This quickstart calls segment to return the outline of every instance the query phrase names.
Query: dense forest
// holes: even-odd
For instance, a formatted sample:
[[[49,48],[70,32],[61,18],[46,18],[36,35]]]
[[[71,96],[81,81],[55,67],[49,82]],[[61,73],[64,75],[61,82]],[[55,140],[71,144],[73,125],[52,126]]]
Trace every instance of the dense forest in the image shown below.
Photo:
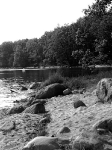
[[[55,66],[66,66],[70,67],[75,66],[80,66],[85,67],[90,65],[101,64],[112,64],[112,9],[111,0],[95,0],[95,3],[88,7],[88,9],[83,10],[84,12],[84,16],[83,18],[79,18],[76,22],[70,25],[65,25],[61,27],[56,27],[53,31],[47,32],[40,38],[38,40],[37,38],[33,39],[26,39],[13,42],[5,42],[0,45],[0,67],[26,67]]]

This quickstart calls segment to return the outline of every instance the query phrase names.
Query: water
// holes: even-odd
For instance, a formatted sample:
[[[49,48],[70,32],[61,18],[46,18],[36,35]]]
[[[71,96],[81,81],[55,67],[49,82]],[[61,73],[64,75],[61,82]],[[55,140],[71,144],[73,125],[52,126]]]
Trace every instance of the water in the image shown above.
[[[25,69],[26,70],[22,69],[24,70],[20,69],[17,70],[13,69],[0,69],[0,79],[5,80],[7,80],[11,81],[9,80],[17,81],[21,83],[22,81],[25,82],[40,82],[46,79],[47,77],[48,79],[48,76],[56,71],[56,69],[40,69],[42,70],[32,69],[33,70]]]
[[[50,75],[51,74],[57,70],[55,69],[48,69],[34,70],[18,69],[19,70],[11,69],[0,69],[0,108],[12,107],[13,105],[13,101],[23,99],[27,97],[27,93],[31,92],[30,88],[28,91],[20,91],[20,87],[23,85],[29,88],[29,87],[32,82],[41,82],[49,77]],[[12,92],[13,91],[15,92]]]

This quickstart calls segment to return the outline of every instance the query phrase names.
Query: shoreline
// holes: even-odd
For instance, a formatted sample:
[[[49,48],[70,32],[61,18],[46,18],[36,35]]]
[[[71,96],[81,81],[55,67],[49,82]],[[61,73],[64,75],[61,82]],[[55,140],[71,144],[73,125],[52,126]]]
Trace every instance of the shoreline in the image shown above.
[[[71,66],[73,67],[65,66],[49,66],[47,67],[41,66],[39,67],[26,67],[20,68],[22,67],[12,68],[6,68],[8,67],[4,68],[0,68],[0,70],[21,70],[25,69],[26,70],[31,70],[29,69],[34,70],[48,69],[52,69],[65,68],[83,68],[80,66]],[[112,68],[112,65],[97,65],[93,66],[95,65],[91,65],[87,67],[93,67],[94,66],[96,68]]]
[[[112,105],[110,104],[102,104],[96,103],[98,99],[97,100],[96,91],[96,85],[97,79],[99,82],[99,77],[95,76],[96,81],[94,81],[94,86],[90,86],[92,87],[87,89],[84,93],[73,93],[68,95],[56,96],[49,98],[45,99],[46,103],[45,102],[45,107],[46,113],[38,114],[32,114],[32,111],[28,113],[24,113],[24,111],[19,113],[9,114],[4,114],[7,113],[5,109],[4,110],[1,114],[0,119],[0,150],[13,150],[17,149],[20,150],[32,139],[39,136],[43,136],[52,137],[52,136],[69,140],[74,141],[79,138],[85,134],[90,141],[91,135],[88,133],[92,132],[93,127],[96,122],[100,121],[103,119],[111,118],[112,110]],[[30,97],[28,98],[27,96],[26,101],[21,101],[20,99],[19,103],[15,103],[15,106],[20,107],[18,106],[23,106],[27,105],[27,107],[31,107],[30,106],[26,104],[32,104],[28,102],[32,102],[37,100],[41,102],[42,99],[35,99],[35,97]],[[74,102],[78,100],[81,100],[85,105],[84,107],[74,108]],[[65,127],[68,127],[70,130],[70,132],[61,134],[63,133],[59,132]],[[43,119],[46,119],[47,116],[50,116],[50,121],[46,123],[42,123]],[[87,81],[88,79],[89,84],[91,84],[90,77],[85,80]],[[94,140],[97,140],[98,137],[93,137]],[[83,137],[83,140],[85,140],[85,137]],[[94,80],[93,77],[91,80]],[[12,142],[7,142],[7,141],[11,141]]]

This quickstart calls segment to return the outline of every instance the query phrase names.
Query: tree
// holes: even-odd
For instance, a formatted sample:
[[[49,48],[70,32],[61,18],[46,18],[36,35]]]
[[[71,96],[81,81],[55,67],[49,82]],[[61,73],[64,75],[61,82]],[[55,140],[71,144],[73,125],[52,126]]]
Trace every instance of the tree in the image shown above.
[[[84,9],[84,12],[86,16],[93,16],[102,17],[103,16],[109,11],[108,8],[110,9],[112,9],[108,7],[111,5],[111,0],[95,0],[96,2],[92,4],[94,5],[90,6],[89,7],[88,9]]]
[[[14,59],[13,66],[16,67],[27,67],[29,65],[28,62],[28,55],[26,47],[26,44],[27,40],[20,40],[22,41],[18,41],[16,44],[15,48]]]
[[[13,66],[13,62],[11,62],[11,59],[13,59],[13,55],[14,51],[13,52],[14,44],[11,42],[5,42],[1,44],[0,47],[0,63],[1,67],[12,67]]]
[[[38,39],[30,39],[32,40],[28,40],[26,44],[26,48],[28,53],[28,59],[30,66],[40,66],[38,65],[42,64],[43,54],[43,49],[41,45],[42,44],[40,44]]]

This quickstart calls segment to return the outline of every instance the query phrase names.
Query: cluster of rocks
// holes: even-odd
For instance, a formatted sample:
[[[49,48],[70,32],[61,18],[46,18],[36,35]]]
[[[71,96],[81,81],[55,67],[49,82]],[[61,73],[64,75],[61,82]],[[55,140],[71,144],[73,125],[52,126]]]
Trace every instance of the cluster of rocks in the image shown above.
[[[56,135],[48,136],[47,137],[46,126],[49,122],[50,124],[51,118],[49,112],[46,111],[45,107],[47,100],[53,97],[62,95],[63,96],[71,94],[73,94],[71,90],[67,88],[62,84],[56,83],[54,83],[38,90],[31,95],[26,99],[25,100],[17,101],[14,102],[15,104],[12,108],[8,109],[6,115],[2,120],[0,126],[0,133],[4,135],[5,134],[7,138],[11,139],[10,138],[9,136],[14,136],[15,138],[14,140],[13,138],[12,142],[17,138],[19,138],[18,144],[16,141],[17,146],[23,137],[20,136],[24,136],[24,140],[21,143],[21,148],[24,150],[38,149],[38,148],[42,147],[43,150],[46,149],[62,149],[68,146],[70,142],[71,141],[56,137]],[[26,128],[29,123],[29,119],[26,124],[25,122],[23,120],[27,118],[27,116],[30,118],[34,118],[35,119],[31,121],[35,122],[36,117],[38,121],[37,122],[37,127],[33,128],[36,131],[33,131],[34,132],[32,135],[32,132],[29,134],[29,127],[27,130],[23,128],[25,127]],[[74,108],[77,108],[81,106],[85,106],[85,104],[81,101],[75,101],[73,105],[74,105]],[[64,127],[58,132],[61,134],[71,132],[69,128],[68,127]],[[8,148],[9,147],[5,145],[6,143],[6,138],[2,141],[4,141],[4,144],[0,144],[2,145],[0,148],[3,150],[7,150]],[[30,89],[37,89],[40,85],[40,83],[32,84],[30,87]],[[25,86],[22,86],[20,89],[21,91],[28,90]],[[15,135],[16,133],[18,136],[18,131],[21,132],[23,132],[23,135],[15,137]],[[30,136],[32,140],[25,145],[27,146],[22,146],[30,140]],[[20,123],[23,122],[25,123],[24,126]],[[21,124],[21,126],[19,129],[18,124]],[[76,93],[80,93],[81,92],[77,90]],[[38,116],[39,114],[40,118],[39,118],[35,116]],[[33,137],[37,137],[35,138],[33,140]],[[40,130],[42,131],[40,133],[39,129]],[[14,134],[13,133],[13,132],[17,132]],[[37,132],[36,130],[37,130],[39,131]],[[15,143],[11,144],[13,145]],[[9,146],[10,148],[10,143]],[[25,132],[25,136],[24,134]],[[33,148],[32,146],[33,144]]]
[[[21,102],[19,103],[9,110],[8,114],[23,113],[21,112],[25,113],[38,114],[42,113],[46,113],[45,106],[45,102],[46,104],[47,99],[57,96],[62,95],[67,95],[72,94],[72,91],[64,86],[63,84],[55,83],[50,85],[49,85],[41,89],[36,92],[35,93],[34,95],[29,97],[29,99],[28,97],[25,104],[24,100],[22,104],[20,103],[23,101],[19,101]],[[81,106],[87,106],[80,100],[75,100],[73,106],[74,104],[74,108],[77,108]],[[73,92],[79,93],[85,90],[86,89],[81,89],[83,90],[74,90]],[[35,87],[38,87],[36,86],[32,85]]]
[[[6,136],[5,140],[5,144],[1,143],[0,144],[2,145],[0,148],[2,150],[6,150],[10,149],[11,145],[8,146],[8,142],[6,142],[6,138],[10,136],[15,137],[14,132],[17,134],[15,139],[19,139],[19,142],[22,142],[21,147],[22,150],[40,150],[38,149],[47,150],[52,150],[59,149],[66,150],[64,149],[81,150],[110,150],[112,149],[111,145],[112,145],[111,139],[112,140],[111,136],[112,132],[112,118],[109,118],[101,120],[92,126],[91,130],[90,131],[86,131],[80,135],[80,136],[73,140],[68,138],[69,139],[64,139],[55,135],[48,136],[46,131],[47,123],[48,125],[51,121],[51,117],[49,113],[46,109],[45,106],[48,100],[53,97],[61,95],[63,96],[71,94],[83,94],[85,91],[85,89],[77,90],[72,91],[66,87],[62,84],[56,83],[54,83],[36,91],[35,93],[25,100],[23,101],[18,102],[15,106],[7,111],[7,117],[3,118],[0,123],[0,133],[3,137],[4,133]],[[112,101],[112,79],[109,79],[105,78],[100,81],[97,85],[96,92],[97,98],[97,102],[101,102],[103,104],[107,103]],[[87,107],[85,103],[79,99],[73,101],[73,105],[74,109],[76,109],[80,107]],[[65,126],[59,131],[59,135],[66,133],[70,133],[72,132],[69,127]],[[39,87],[41,83],[31,84],[30,89],[35,89]],[[31,125],[32,124],[33,124],[34,130],[33,132],[30,125],[29,125],[29,121]],[[21,129],[21,138],[19,138],[19,135]],[[15,140],[13,139],[12,145],[14,145]],[[28,90],[24,88],[20,90]],[[17,143],[15,144],[19,145],[20,143],[15,142]],[[16,148],[17,149],[20,147],[18,146]],[[106,144],[107,148],[105,146]],[[23,136],[22,134],[23,131]],[[19,133],[18,132],[19,129]]]

